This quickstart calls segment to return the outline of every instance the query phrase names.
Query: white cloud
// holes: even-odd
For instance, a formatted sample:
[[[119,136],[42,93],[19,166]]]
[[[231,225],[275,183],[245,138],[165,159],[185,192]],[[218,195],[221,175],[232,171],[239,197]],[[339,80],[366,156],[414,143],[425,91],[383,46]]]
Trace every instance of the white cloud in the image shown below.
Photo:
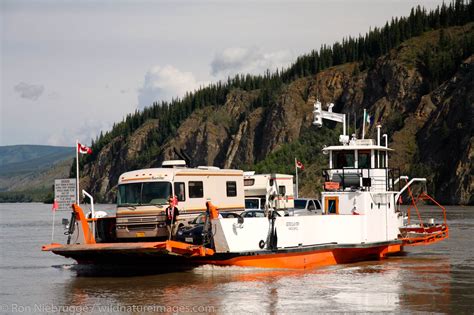
[[[60,99],[60,96],[58,92],[53,91],[53,92],[48,93],[47,96],[48,100],[50,100],[55,101]]]
[[[201,85],[206,84],[203,82],[198,82],[191,72],[183,72],[171,65],[164,66],[155,66],[146,73],[143,85],[138,92],[138,106],[140,110],[156,101],[169,101],[173,98],[177,97],[181,97],[188,91],[192,91],[196,89]]]
[[[293,59],[291,53],[287,50],[280,50],[280,51],[264,53],[258,48],[247,48],[235,47],[233,48],[229,48],[217,53],[211,63],[211,74],[218,77],[232,76],[238,73],[262,74],[268,69],[272,71],[282,67],[287,67]]]
[[[36,85],[23,82],[19,82],[14,88],[15,92],[19,93],[20,97],[23,98],[35,101],[43,94],[44,90],[44,86],[40,85]]]
[[[99,135],[101,131],[105,132],[111,129],[112,125],[108,122],[95,120],[96,119],[87,119],[89,120],[78,121],[77,126],[73,129],[69,127],[62,130],[54,133],[49,136],[47,140],[46,144],[50,145],[61,146],[74,146],[76,139],[78,139],[81,143],[89,145],[92,139],[96,140],[94,139]]]
[[[383,1],[372,0],[356,1],[297,1],[277,1],[268,6],[268,1],[234,1],[222,5],[217,1],[168,1],[114,1],[112,6],[109,1],[34,1],[0,0],[2,62],[0,94],[0,145],[14,144],[55,143],[68,145],[78,137],[88,143],[91,135],[77,136],[77,122],[92,118],[110,123],[117,122],[137,108],[138,88],[144,88],[140,96],[142,108],[156,100],[176,96],[200,86],[200,81],[215,81],[226,78],[226,73],[246,72],[261,73],[267,68],[281,67],[290,51],[293,58],[350,35],[365,34],[369,27],[382,26],[393,16],[404,16],[418,3],[428,8],[441,4],[443,0],[427,1],[413,0]],[[146,72],[154,65],[164,66],[169,64],[180,70],[190,72],[187,87],[172,90],[165,84],[159,84],[152,68],[147,82],[143,83]],[[27,97],[39,97],[36,101],[20,97],[24,90],[16,91],[15,87],[19,82],[44,88],[43,94],[25,93]],[[216,75],[211,75],[210,63],[214,58],[213,71]],[[167,76],[165,82],[177,79]],[[52,94],[52,86],[59,94]],[[243,48],[223,49],[231,47],[247,47]]]

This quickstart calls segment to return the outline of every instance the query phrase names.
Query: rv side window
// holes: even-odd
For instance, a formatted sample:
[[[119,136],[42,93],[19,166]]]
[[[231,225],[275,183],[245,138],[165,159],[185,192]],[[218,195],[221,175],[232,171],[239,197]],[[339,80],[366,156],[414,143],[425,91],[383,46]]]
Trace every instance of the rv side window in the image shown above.
[[[192,198],[202,198],[203,196],[203,182],[201,181],[190,181],[188,184],[189,193],[189,197]]]
[[[244,179],[244,186],[253,186],[255,181],[255,179]]]
[[[178,201],[184,201],[186,200],[185,193],[185,183],[183,182],[175,182],[174,185],[174,192],[177,197]]]
[[[284,186],[279,186],[279,190],[277,191],[279,191],[279,195],[285,196],[286,194],[286,187]]]
[[[237,196],[237,191],[236,182],[234,181],[227,181],[226,184],[226,188],[227,196],[229,197],[233,197]]]

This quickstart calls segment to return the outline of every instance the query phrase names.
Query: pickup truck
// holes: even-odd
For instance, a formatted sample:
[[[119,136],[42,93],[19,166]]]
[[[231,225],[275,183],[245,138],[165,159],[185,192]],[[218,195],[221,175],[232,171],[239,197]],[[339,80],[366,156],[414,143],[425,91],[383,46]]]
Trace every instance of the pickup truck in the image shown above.
[[[294,200],[294,215],[311,214],[322,214],[322,210],[321,203],[320,201],[316,199],[304,198],[299,198]]]

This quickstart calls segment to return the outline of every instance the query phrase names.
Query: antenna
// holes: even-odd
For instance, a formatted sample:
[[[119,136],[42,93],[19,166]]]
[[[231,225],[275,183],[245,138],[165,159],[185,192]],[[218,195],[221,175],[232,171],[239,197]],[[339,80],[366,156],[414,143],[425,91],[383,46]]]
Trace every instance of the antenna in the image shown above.
[[[349,137],[346,132],[346,114],[336,113],[332,112],[332,108],[335,107],[333,103],[328,104],[328,111],[323,111],[321,108],[321,104],[319,100],[317,100],[314,105],[313,114],[314,117],[313,124],[320,128],[322,125],[322,119],[325,119],[337,122],[343,123],[343,134],[339,136],[339,140],[343,145],[347,145],[349,142]]]

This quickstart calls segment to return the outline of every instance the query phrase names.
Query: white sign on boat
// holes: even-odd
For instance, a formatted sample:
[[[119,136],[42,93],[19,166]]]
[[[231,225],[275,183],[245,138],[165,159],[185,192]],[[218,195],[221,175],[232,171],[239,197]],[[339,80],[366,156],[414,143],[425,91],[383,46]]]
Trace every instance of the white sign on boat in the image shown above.
[[[76,179],[72,178],[68,179],[55,179],[55,187],[54,192],[55,198],[58,203],[58,210],[70,210],[72,205],[75,201],[76,195]]]

